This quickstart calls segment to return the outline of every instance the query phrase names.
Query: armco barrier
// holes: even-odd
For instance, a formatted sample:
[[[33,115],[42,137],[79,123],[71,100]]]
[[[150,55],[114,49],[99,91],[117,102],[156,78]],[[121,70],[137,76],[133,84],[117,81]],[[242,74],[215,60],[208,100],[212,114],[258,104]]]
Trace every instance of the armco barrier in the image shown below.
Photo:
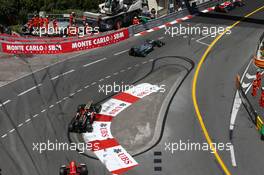
[[[250,101],[247,97],[241,85],[240,80],[240,76],[237,76],[236,79],[236,86],[243,105],[248,113],[250,118],[252,122],[256,127],[256,129],[260,132],[261,136],[261,139],[264,140],[264,130],[263,121],[261,117],[260,116],[254,108]]]
[[[59,43],[27,43],[19,42],[21,43],[15,42],[17,43],[9,42],[2,42],[2,49],[4,53],[15,54],[55,54],[66,53],[76,51],[91,49],[100,47],[105,46],[119,42],[125,40],[129,38],[129,34],[128,29],[124,29],[119,31],[104,35],[99,37],[95,37],[86,39],[82,39],[74,41],[67,41]]]
[[[67,38],[45,38],[41,39],[32,37],[26,38],[13,37],[1,36],[0,41],[2,48],[2,52],[12,54],[57,54],[96,48],[122,41],[137,33],[165,24],[174,20],[177,18],[183,17],[189,15],[188,9],[183,10],[148,22],[148,23],[130,27],[113,33],[103,33],[96,37],[86,38],[79,38],[75,37]],[[198,5],[198,9],[201,10],[214,6],[217,3],[222,2],[222,0],[218,0],[216,3],[211,1]],[[98,44],[97,40],[104,40]]]
[[[143,31],[157,27],[165,24],[175,20],[175,19],[184,17],[190,15],[188,10],[187,9],[183,9],[183,10],[170,14],[166,16],[148,21],[148,23],[144,24],[137,25],[133,26],[130,26],[129,29],[130,36],[132,36]],[[222,3],[223,1],[224,0],[220,0],[216,1],[212,1],[206,2],[197,6],[197,7],[199,10],[200,11],[207,9],[207,8],[215,6],[218,3]]]

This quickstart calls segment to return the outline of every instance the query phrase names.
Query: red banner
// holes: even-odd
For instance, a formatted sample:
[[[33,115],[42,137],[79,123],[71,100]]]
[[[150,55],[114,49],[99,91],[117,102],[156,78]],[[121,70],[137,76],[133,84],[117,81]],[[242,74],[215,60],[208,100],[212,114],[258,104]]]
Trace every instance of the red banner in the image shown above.
[[[128,29],[126,29],[106,35],[94,38],[91,38],[72,42],[72,41],[60,43],[58,44],[42,44],[28,43],[30,44],[22,43],[17,44],[15,43],[2,43],[2,49],[4,53],[17,54],[57,54],[70,52],[84,50],[105,46],[119,42],[125,40],[129,38],[129,34]]]

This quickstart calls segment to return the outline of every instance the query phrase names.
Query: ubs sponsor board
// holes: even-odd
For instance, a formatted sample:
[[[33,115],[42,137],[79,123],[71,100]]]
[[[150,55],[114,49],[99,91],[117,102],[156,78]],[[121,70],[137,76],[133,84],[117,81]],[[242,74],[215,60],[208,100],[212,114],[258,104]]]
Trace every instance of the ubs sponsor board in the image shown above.
[[[99,37],[86,39],[75,41],[71,41],[55,44],[39,43],[41,44],[31,43],[7,43],[3,42],[2,45],[2,50],[4,53],[17,54],[57,54],[70,52],[84,50],[105,46],[119,42],[129,38],[129,34],[128,29],[124,29],[124,30],[119,31]]]

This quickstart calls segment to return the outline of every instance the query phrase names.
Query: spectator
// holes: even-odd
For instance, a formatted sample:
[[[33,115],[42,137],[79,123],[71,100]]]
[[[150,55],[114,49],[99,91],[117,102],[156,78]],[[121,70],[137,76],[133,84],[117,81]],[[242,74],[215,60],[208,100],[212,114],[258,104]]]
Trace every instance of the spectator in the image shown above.
[[[49,16],[46,16],[44,19],[45,27],[47,31],[49,27]]]
[[[56,18],[54,18],[52,22],[53,24],[54,31],[57,31],[58,27],[58,23]]]
[[[140,22],[137,16],[136,15],[133,19],[132,23],[133,25],[137,25],[141,23]]]
[[[156,17],[156,13],[157,13],[155,9],[153,7],[151,10],[151,17],[150,15],[151,19],[155,19]]]

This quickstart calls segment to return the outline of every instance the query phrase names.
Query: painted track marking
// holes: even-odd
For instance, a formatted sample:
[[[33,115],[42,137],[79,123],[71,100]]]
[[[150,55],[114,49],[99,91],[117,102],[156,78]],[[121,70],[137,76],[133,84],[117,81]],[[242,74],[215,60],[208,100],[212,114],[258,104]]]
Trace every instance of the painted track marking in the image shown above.
[[[212,151],[213,150],[215,158],[217,159],[217,161],[226,175],[231,175],[230,171],[229,170],[225,164],[215,148],[212,143],[212,141],[210,137],[206,127],[202,116],[198,105],[196,94],[197,81],[199,74],[201,68],[204,62],[212,49],[221,38],[227,33],[228,29],[226,29],[222,34],[218,35],[208,47],[199,62],[194,75],[192,87],[192,96],[193,102],[197,117],[203,132],[206,139],[206,140],[211,147]],[[264,6],[263,6],[259,8],[245,16],[244,18],[234,23],[233,25],[229,26],[229,30],[233,28],[239,24],[243,19],[247,18],[252,15],[263,9],[264,9]]]

